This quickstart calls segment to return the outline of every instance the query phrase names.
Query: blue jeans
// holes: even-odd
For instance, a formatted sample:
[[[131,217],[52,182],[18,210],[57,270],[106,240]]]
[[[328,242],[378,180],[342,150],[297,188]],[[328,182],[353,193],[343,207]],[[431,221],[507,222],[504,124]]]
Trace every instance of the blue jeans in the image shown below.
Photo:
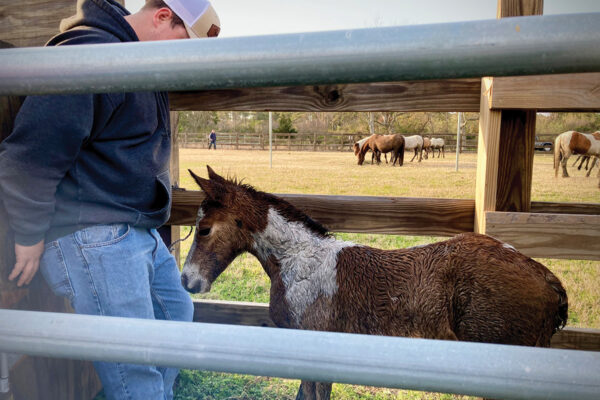
[[[193,307],[189,294],[181,287],[180,274],[175,261],[155,229],[142,229],[123,224],[114,224],[89,227],[46,244],[39,269],[55,294],[69,299],[76,313],[84,314],[167,320],[192,321]],[[171,399],[173,395],[173,385],[179,369],[118,363],[93,362],[108,399]]]
[[[209,144],[208,150],[209,148],[210,150],[212,145],[216,151],[216,140],[211,140]]]

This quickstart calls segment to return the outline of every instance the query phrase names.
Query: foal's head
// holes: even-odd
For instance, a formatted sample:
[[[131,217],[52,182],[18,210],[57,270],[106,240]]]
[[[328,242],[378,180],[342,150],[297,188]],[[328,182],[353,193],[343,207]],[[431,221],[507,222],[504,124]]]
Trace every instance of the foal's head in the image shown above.
[[[207,166],[209,179],[204,179],[189,171],[206,196],[198,210],[194,240],[182,271],[182,284],[185,289],[193,293],[204,293],[209,291],[212,283],[238,255],[251,249],[253,242],[252,233],[263,230],[266,224],[268,208],[264,203],[255,200],[253,195],[257,192],[247,185],[243,185],[225,179],[214,172],[211,168]]]

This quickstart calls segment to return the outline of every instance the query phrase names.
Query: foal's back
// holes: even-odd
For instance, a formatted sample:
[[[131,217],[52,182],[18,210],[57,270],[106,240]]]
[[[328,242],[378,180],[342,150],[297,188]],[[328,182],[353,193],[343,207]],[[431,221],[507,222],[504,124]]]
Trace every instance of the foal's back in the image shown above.
[[[565,291],[560,282],[547,268],[510,247],[487,236],[475,234],[463,234],[447,241],[414,248],[389,251],[359,246],[344,248],[338,258],[338,292],[333,302],[332,330],[363,333],[527,345],[548,346],[553,333],[567,321],[567,299]]]

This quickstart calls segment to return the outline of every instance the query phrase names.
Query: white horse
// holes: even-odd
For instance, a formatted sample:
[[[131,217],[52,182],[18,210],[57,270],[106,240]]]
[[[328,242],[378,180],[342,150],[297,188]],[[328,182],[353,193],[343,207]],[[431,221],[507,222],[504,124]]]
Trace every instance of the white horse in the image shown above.
[[[555,176],[557,176],[559,168],[562,164],[563,173],[563,177],[569,177],[566,167],[569,157],[574,154],[578,154],[597,157],[600,157],[600,131],[589,134],[582,133],[575,131],[567,131],[557,136],[555,140],[554,151],[554,160]],[[592,168],[593,168],[595,163],[593,163]]]
[[[440,156],[440,154],[443,154],[443,158],[445,158],[445,153],[444,149],[445,143],[444,139],[440,138],[433,138],[431,139],[432,157],[435,155],[435,151],[437,148],[438,152],[438,159]]]
[[[412,162],[417,155],[419,156],[418,162],[421,162],[422,158],[422,150],[424,143],[422,136],[418,135],[413,135],[411,136],[404,136],[405,140],[405,150],[414,150],[414,156],[410,161]]]

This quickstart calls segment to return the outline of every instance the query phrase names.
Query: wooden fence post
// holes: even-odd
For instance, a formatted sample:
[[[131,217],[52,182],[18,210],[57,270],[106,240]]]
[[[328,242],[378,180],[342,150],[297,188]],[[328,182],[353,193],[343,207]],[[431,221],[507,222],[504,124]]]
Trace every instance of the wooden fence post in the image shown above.
[[[482,78],[480,113],[480,127],[479,131],[475,218],[474,231],[481,233],[486,233],[485,212],[490,211],[515,211],[526,212],[530,211],[536,116],[535,110],[494,111],[490,109],[490,100],[493,88],[494,78]],[[497,18],[541,14],[543,7],[543,0],[498,0]]]

